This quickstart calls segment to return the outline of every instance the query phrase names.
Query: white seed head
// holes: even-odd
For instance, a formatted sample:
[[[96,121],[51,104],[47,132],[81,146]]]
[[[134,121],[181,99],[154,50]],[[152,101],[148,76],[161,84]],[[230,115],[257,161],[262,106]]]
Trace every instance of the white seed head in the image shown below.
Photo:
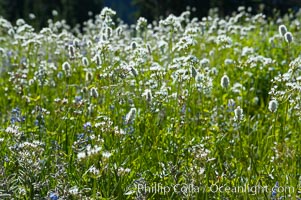
[[[89,62],[87,58],[88,57],[83,57],[82,59],[82,63],[86,68],[89,64]]]
[[[98,94],[99,95],[96,88],[94,86],[92,89],[91,87],[90,94],[91,96],[95,98],[98,98]]]
[[[227,88],[229,86],[230,82],[229,77],[226,75],[224,75],[221,79],[221,85],[223,88]]]
[[[91,166],[88,170],[91,174],[97,176],[100,172],[95,166]]]
[[[126,116],[125,121],[126,124],[132,123],[133,119],[134,120],[136,113],[136,108],[131,108],[129,112]]]
[[[52,14],[53,16],[57,16],[58,15],[58,11],[56,10],[52,10]]]
[[[284,36],[287,31],[287,29],[285,25],[280,25],[279,28],[279,34],[282,36]]]
[[[131,66],[131,71],[134,76],[138,76],[138,72],[136,68],[132,67]]]
[[[146,100],[146,101],[150,103],[152,100],[152,93],[150,89],[146,89],[142,95]]]
[[[293,41],[293,37],[291,32],[286,32],[284,36],[286,41],[286,42],[291,43]]]
[[[71,68],[69,63],[68,62],[64,62],[62,66],[63,70],[66,71],[70,71]]]
[[[272,100],[269,102],[269,106],[268,108],[272,113],[273,111],[273,113],[277,111],[278,105],[278,101],[276,100]]]
[[[32,20],[36,18],[36,16],[32,13],[30,13],[29,16],[30,19]]]
[[[101,64],[101,60],[100,55],[97,54],[95,57],[95,59],[97,66],[100,66]]]
[[[131,45],[132,50],[135,50],[137,47],[137,43],[136,42],[132,42]]]
[[[84,94],[88,93],[88,89],[89,88],[85,87],[81,89],[81,92]]]
[[[87,73],[86,71],[86,77],[85,78],[87,82],[91,81],[93,77],[93,76],[92,72],[88,71]]]
[[[68,48],[69,52],[69,56],[72,58],[76,57],[75,56],[75,50],[73,45],[69,45]]]
[[[240,107],[239,105],[234,111],[235,116],[234,119],[236,121],[241,121],[243,118],[243,111]]]
[[[116,33],[118,37],[122,35],[123,30],[122,27],[119,26],[116,30]]]

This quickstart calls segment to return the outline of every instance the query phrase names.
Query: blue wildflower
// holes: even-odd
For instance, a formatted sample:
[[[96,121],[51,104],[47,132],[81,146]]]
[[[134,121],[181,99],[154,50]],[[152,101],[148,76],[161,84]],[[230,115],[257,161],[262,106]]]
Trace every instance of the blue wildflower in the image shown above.
[[[228,102],[228,112],[233,112],[235,109],[236,104],[234,100],[233,99],[229,99]]]
[[[57,194],[55,193],[50,193],[49,197],[50,199],[51,200],[58,200],[59,199]]]
[[[127,127],[123,130],[128,134],[133,134],[135,130],[133,126],[131,125]]]
[[[273,200],[277,195],[277,191],[279,187],[279,183],[278,180],[275,184],[275,185],[272,189],[272,193],[271,196]]]
[[[59,73],[58,71],[57,77],[58,79],[62,79],[63,77],[63,72],[61,70]]]
[[[75,103],[80,103],[81,99],[82,101],[82,96],[75,96]]]
[[[84,129],[85,130],[90,131],[91,127],[92,127],[91,122],[87,122],[83,125]]]
[[[34,123],[35,125],[36,126],[43,127],[45,124],[44,116],[42,114],[38,114],[36,118]]]
[[[13,109],[12,108],[11,115],[11,120],[10,118],[11,124],[14,124],[18,122],[24,122],[25,120],[25,116],[22,116],[21,113],[20,109],[17,107]]]
[[[81,133],[77,135],[77,139],[80,140],[78,139],[83,139],[85,135],[84,133]]]

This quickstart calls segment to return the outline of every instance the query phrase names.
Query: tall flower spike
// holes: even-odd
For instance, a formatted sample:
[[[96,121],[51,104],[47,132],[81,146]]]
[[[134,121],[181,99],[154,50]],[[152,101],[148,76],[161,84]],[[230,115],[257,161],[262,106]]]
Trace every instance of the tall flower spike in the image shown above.
[[[99,95],[96,88],[94,86],[92,89],[91,87],[90,94],[91,96],[95,98],[98,98],[98,94]]]
[[[285,25],[280,25],[279,28],[279,34],[282,36],[284,36],[287,31],[287,29]]]
[[[234,111],[235,116],[234,119],[236,121],[241,121],[243,118],[243,111],[240,107],[239,105]]]
[[[229,77],[226,75],[224,75],[221,79],[221,85],[223,88],[227,88],[229,86],[230,82]]]
[[[287,43],[291,43],[293,41],[293,37],[291,32],[286,32],[284,36]]]
[[[68,49],[69,51],[69,56],[72,58],[76,57],[75,56],[75,50],[73,45],[69,45]]]
[[[273,113],[277,111],[278,105],[278,104],[277,100],[272,100],[269,102],[269,106],[268,108],[272,113],[273,111]]]
[[[126,116],[125,121],[126,124],[131,124],[133,121],[135,117],[136,113],[136,108],[131,108],[129,112]]]
[[[71,68],[69,63],[68,62],[64,62],[62,66],[62,69],[65,71],[70,71]]]
[[[93,77],[93,76],[92,72],[88,71],[87,73],[86,71],[86,77],[85,78],[87,82],[91,81]]]
[[[87,67],[89,65],[89,61],[88,61],[87,57],[83,57],[82,60],[82,62],[83,66]]]

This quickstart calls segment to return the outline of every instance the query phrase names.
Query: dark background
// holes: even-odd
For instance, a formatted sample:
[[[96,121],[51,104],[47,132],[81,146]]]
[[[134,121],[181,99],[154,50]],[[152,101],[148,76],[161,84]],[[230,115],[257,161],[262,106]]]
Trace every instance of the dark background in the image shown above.
[[[126,23],[130,24],[135,22],[140,15],[146,18],[150,21],[160,19],[160,16],[166,17],[170,13],[177,15],[186,10],[187,6],[195,7],[196,11],[192,13],[192,16],[200,18],[208,14],[208,9],[214,7],[218,7],[220,16],[230,15],[239,5],[252,6],[254,14],[259,12],[260,3],[265,5],[263,12],[269,16],[273,16],[275,7],[282,14],[289,10],[296,11],[301,7],[301,0],[0,0],[0,15],[7,19],[13,23],[19,18],[23,18],[26,22],[31,24],[38,29],[46,25],[47,25],[47,19],[54,18],[51,13],[53,9],[57,10],[59,14],[55,19],[66,19],[68,24],[72,26],[78,23],[81,24],[89,18],[88,11],[92,11],[93,15],[98,14],[104,6],[110,7],[117,12],[118,16]],[[29,13],[34,13],[36,17],[34,20],[29,19]]]

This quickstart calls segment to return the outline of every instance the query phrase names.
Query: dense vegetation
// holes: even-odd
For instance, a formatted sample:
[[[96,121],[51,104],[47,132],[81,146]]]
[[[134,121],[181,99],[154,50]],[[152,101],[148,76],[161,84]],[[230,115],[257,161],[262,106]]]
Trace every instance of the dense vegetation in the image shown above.
[[[295,199],[300,196],[301,147],[300,98],[301,63],[300,50],[300,27],[301,13],[286,15],[276,21],[267,20],[264,14],[252,15],[241,6],[235,16],[219,18],[213,9],[209,17],[191,19],[189,10],[178,16],[171,15],[164,19],[151,24],[141,17],[135,25],[130,27],[114,20],[116,13],[105,7],[97,17],[86,22],[82,32],[75,28],[72,32],[69,26],[63,21],[50,20],[48,26],[37,32],[21,18],[13,25],[5,19],[0,18],[0,61],[1,65],[0,86],[0,199],[9,199],[199,199]]]

